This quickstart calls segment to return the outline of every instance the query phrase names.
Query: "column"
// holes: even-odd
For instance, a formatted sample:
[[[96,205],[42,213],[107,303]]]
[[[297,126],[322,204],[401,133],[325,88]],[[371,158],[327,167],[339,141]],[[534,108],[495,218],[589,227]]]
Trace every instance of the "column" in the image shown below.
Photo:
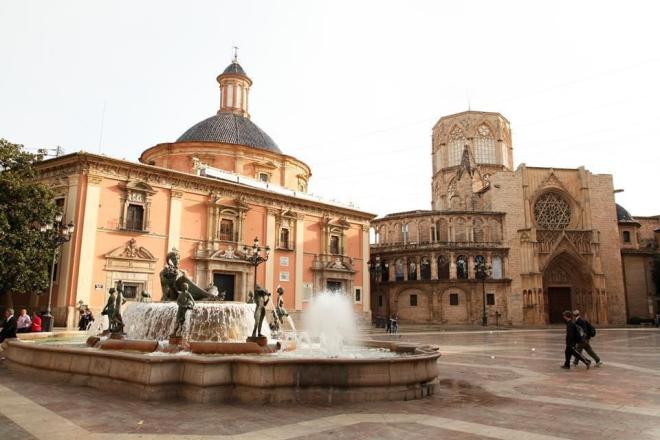
[[[438,278],[438,266],[437,257],[438,257],[435,253],[431,253],[431,279],[433,280],[437,280]]]
[[[181,228],[182,198],[183,192],[171,189],[170,196],[170,201],[168,225],[167,249],[168,253],[173,248],[179,249],[179,245],[181,234]]]
[[[263,288],[273,293],[275,288],[274,282],[275,254],[275,212],[268,209],[266,221],[266,235],[263,246],[267,245],[270,247],[272,254],[270,258],[264,263],[266,265],[265,272],[265,282]]]
[[[449,265],[450,273],[450,279],[454,281],[457,277],[457,271],[454,252],[450,252],[449,256],[450,260],[450,267]]]
[[[75,306],[80,299],[86,304],[90,304],[91,294],[93,290],[93,278],[95,258],[95,243],[98,218],[98,211],[100,198],[102,177],[91,175],[87,175],[87,183],[86,196],[84,202],[82,225],[76,225],[81,231],[79,247],[80,247],[80,258],[78,266],[78,276],[73,299],[68,305],[70,309],[67,318],[67,327],[74,327],[76,322]]]
[[[76,242],[76,236],[81,235],[77,230],[72,238],[72,242],[66,243],[60,248],[60,257],[57,277],[58,283],[58,290],[53,292],[52,307],[63,308],[67,305],[66,301],[73,277],[73,272],[71,268],[72,253],[74,248],[71,244]],[[67,223],[71,221],[77,222],[76,216],[78,211],[78,200],[80,177],[79,175],[68,176],[68,186],[65,203],[65,210],[63,217],[63,221]]]
[[[369,261],[369,229],[368,225],[363,225],[362,228],[362,295],[362,311],[370,314],[371,310],[370,299],[371,299],[370,292],[370,284]]]
[[[418,256],[416,256],[412,258],[414,258],[416,271],[415,272],[415,278],[416,280],[420,280],[421,278],[421,258]]]
[[[304,255],[304,214],[298,214],[295,225],[295,233],[294,237],[295,241],[295,310],[302,310],[303,305],[304,293],[303,269]]]
[[[404,267],[403,273],[404,281],[408,281],[408,257],[403,257],[403,269]]]

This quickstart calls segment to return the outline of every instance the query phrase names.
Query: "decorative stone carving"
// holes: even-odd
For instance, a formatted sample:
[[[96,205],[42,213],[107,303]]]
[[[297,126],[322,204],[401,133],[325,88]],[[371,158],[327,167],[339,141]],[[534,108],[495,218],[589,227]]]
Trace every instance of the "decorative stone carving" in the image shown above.
[[[544,229],[555,230],[565,229],[569,226],[571,219],[571,208],[568,202],[555,192],[548,192],[538,198],[534,206],[534,214],[537,224]]]

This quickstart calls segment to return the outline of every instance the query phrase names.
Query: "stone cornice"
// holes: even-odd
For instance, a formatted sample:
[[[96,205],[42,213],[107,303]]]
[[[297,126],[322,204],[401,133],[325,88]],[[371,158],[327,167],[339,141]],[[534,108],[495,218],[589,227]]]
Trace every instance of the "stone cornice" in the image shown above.
[[[295,198],[227,181],[223,181],[144,164],[127,161],[85,152],[78,152],[43,161],[37,165],[41,180],[47,183],[54,183],[60,178],[77,174],[87,174],[125,181],[131,179],[143,181],[156,188],[184,191],[205,195],[220,191],[223,197],[243,197],[246,202],[277,209],[288,209],[321,217],[328,211],[345,216],[355,223],[362,224],[376,218],[374,214],[345,207],[327,204],[315,201]]]

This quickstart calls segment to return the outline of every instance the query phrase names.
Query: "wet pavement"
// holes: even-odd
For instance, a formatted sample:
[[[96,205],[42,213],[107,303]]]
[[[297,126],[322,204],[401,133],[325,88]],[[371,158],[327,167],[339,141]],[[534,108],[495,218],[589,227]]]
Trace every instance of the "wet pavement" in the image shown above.
[[[600,329],[591,344],[604,362],[604,367],[587,369],[583,366],[566,371],[559,368],[563,361],[563,333],[562,329],[485,331],[417,331],[391,337],[375,331],[368,331],[371,338],[421,342],[439,345],[443,354],[439,361],[440,377],[433,396],[417,401],[347,404],[330,406],[288,404],[272,405],[198,404],[179,401],[149,402],[131,400],[85,387],[64,383],[45,382],[34,376],[10,371],[0,361],[0,439],[121,439],[229,438],[234,439],[455,439],[660,439],[660,330],[650,329]]]

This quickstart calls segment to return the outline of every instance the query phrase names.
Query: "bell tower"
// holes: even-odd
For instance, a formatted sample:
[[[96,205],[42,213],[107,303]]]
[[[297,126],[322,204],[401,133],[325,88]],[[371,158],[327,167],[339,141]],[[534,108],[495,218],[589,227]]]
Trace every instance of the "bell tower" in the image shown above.
[[[248,107],[248,96],[252,81],[247,75],[237,60],[237,47],[235,47],[232,62],[217,78],[220,90],[220,107],[218,113],[226,113],[224,112],[234,113],[249,118]]]

